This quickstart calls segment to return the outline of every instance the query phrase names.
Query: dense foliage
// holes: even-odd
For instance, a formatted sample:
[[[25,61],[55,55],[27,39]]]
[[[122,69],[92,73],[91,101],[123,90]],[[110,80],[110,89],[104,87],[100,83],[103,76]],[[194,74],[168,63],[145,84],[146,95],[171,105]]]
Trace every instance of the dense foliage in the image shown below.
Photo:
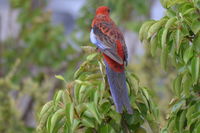
[[[66,84],[66,89],[58,91],[53,100],[44,105],[43,109],[40,113],[40,123],[38,128],[44,132],[54,133],[59,132],[66,132],[70,133],[77,132],[100,132],[105,133],[116,132],[116,133],[124,131],[125,132],[132,132],[138,130],[145,130],[140,127],[146,121],[154,132],[158,132],[158,110],[149,93],[149,89],[145,87],[141,87],[138,79],[135,75],[130,72],[127,72],[127,84],[128,84],[131,102],[134,109],[134,115],[129,115],[125,113],[121,115],[116,112],[112,99],[109,92],[109,86],[107,82],[105,71],[105,67],[103,62],[100,56],[96,52],[87,56],[86,61],[81,64],[80,68],[76,72],[74,76],[74,80]],[[59,75],[57,78],[65,81],[63,77]],[[88,47],[84,47],[87,51],[93,48]]]
[[[173,82],[173,91],[175,95],[171,102],[170,101],[171,111],[168,117],[168,123],[162,131],[164,133],[170,132],[177,133],[200,133],[200,99],[199,95],[200,91],[199,69],[200,58],[199,60],[200,48],[200,0],[179,0],[175,1],[169,0],[164,0],[160,2],[162,2],[163,6],[167,9],[166,14],[161,20],[156,21],[152,20],[144,23],[140,30],[140,39],[146,44],[150,44],[151,50],[152,55],[156,56],[158,55],[156,51],[157,49],[161,49],[160,57],[160,61],[162,68],[167,70],[167,66],[173,65],[177,70],[177,76]]]

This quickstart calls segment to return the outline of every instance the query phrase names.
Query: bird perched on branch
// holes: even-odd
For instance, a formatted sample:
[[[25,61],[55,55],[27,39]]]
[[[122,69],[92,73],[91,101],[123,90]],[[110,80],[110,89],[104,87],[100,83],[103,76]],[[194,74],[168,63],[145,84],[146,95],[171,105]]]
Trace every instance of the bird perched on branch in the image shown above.
[[[129,114],[132,114],[133,112],[131,105],[129,100],[127,87],[126,82],[126,78],[124,69],[125,63],[127,66],[127,59],[128,57],[127,50],[125,42],[123,35],[117,27],[110,17],[110,10],[109,8],[105,6],[100,6],[102,7],[97,8],[95,17],[94,18],[92,22],[92,28],[90,34],[90,39],[92,43],[96,45],[98,49],[102,52],[104,58],[104,62],[106,66],[106,72],[108,79],[108,80],[110,87],[111,94],[115,104],[117,112],[121,113],[123,112],[123,108],[125,108]]]

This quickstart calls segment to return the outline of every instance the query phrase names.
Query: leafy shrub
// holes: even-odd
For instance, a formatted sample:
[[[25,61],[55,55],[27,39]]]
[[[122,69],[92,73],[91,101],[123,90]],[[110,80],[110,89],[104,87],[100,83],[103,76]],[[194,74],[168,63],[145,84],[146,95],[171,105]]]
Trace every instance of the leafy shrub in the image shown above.
[[[140,39],[146,44],[150,44],[151,50],[152,55],[157,55],[156,50],[161,48],[160,61],[161,65],[163,69],[167,70],[167,63],[174,66],[177,70],[177,76],[173,82],[173,91],[175,95],[170,104],[172,109],[168,117],[168,123],[166,127],[161,131],[164,133],[170,132],[177,133],[200,133],[200,101],[199,94],[200,90],[199,69],[200,61],[199,57],[200,51],[200,0],[194,0],[190,1],[186,0],[178,0],[174,1],[170,0],[161,0],[162,5],[167,9],[166,14],[163,18],[157,21],[153,20],[145,22],[142,26],[140,30]]]
[[[144,122],[148,123],[153,131],[158,131],[158,125],[157,121],[158,115],[158,110],[149,93],[149,89],[145,87],[141,87],[139,83],[139,79],[131,72],[127,72],[127,82],[129,90],[131,102],[134,109],[134,115],[129,115],[126,113],[120,114],[116,112],[109,90],[109,86],[107,82],[105,71],[105,66],[100,55],[95,52],[88,55],[85,62],[84,61],[74,75],[74,80],[66,84],[66,89],[58,91],[54,97],[54,99],[45,104],[40,114],[40,120],[38,128],[39,131],[44,132],[54,133],[59,132],[88,132],[88,133],[97,131],[104,133],[116,132],[117,133],[122,131],[127,132],[138,130]],[[66,82],[62,76],[58,75],[57,78],[62,80]],[[90,47],[84,47],[87,51],[93,49]]]

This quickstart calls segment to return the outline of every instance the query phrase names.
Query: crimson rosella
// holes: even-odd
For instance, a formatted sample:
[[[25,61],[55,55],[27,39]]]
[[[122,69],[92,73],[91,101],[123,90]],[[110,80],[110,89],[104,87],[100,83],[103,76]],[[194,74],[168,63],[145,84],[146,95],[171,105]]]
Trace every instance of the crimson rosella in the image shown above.
[[[122,113],[123,111],[123,107],[125,107],[128,113],[131,114],[133,113],[130,102],[129,100],[127,87],[126,82],[126,78],[124,70],[124,64],[128,65],[127,64],[127,56],[128,58],[127,50],[125,42],[123,35],[112,20],[109,15],[110,14],[110,10],[109,8],[105,6],[100,6],[102,7],[97,8],[95,17],[94,18],[92,22],[92,28],[90,34],[90,39],[92,43],[96,45],[98,49],[102,52],[104,58],[104,62],[106,66],[106,72],[108,79],[108,80],[110,87],[111,94],[115,104],[117,112]]]

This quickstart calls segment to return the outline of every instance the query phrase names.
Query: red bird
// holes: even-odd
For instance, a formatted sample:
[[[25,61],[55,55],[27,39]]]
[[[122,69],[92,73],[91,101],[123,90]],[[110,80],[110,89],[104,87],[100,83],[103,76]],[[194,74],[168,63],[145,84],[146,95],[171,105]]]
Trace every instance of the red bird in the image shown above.
[[[106,66],[106,71],[111,92],[117,112],[122,113],[123,111],[123,107],[126,107],[125,108],[129,114],[133,113],[129,99],[128,94],[126,82],[126,78],[124,70],[124,65],[126,64],[127,66],[127,59],[128,57],[127,50],[125,42],[123,35],[112,20],[109,15],[110,15],[110,10],[109,8],[105,6],[100,6],[102,7],[97,8],[95,17],[94,18],[92,22],[92,28],[90,34],[90,39],[92,43],[96,45],[99,50],[103,53],[104,61],[104,62]]]

